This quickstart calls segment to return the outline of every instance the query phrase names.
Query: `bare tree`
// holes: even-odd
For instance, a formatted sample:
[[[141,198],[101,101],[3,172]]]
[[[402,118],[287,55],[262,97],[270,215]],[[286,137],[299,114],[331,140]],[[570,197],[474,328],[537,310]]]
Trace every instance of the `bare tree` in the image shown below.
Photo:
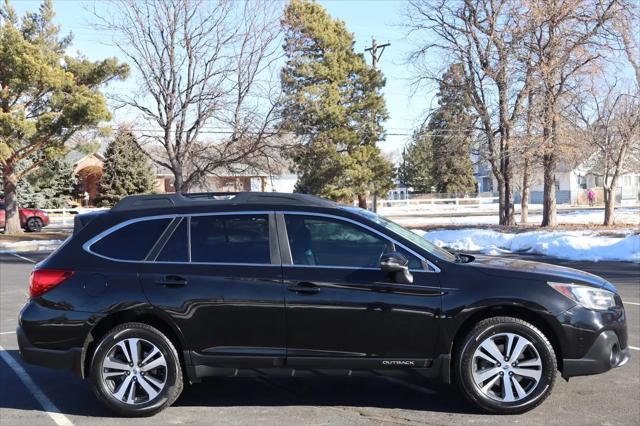
[[[595,151],[588,161],[588,166],[593,173],[602,177],[605,207],[604,225],[613,225],[616,193],[620,177],[626,173],[640,169],[640,98],[619,90],[616,83],[604,82],[604,89],[594,85],[581,97],[576,109],[582,125],[579,131],[588,148]]]
[[[277,138],[273,131],[275,119],[274,108],[279,95],[276,82],[274,66],[280,54],[279,9],[266,0],[248,2],[191,0],[113,0],[105,13],[96,13],[98,27],[115,33],[113,42],[130,62],[140,86],[139,93],[119,95],[116,99],[120,104],[138,113],[145,127],[140,136],[146,152],[154,161],[173,172],[175,191],[186,192],[215,171],[252,167],[275,154]]]
[[[530,52],[523,48],[525,39],[530,32],[526,16],[527,10],[523,2],[516,0],[410,0],[407,15],[408,21],[407,25],[411,33],[425,40],[409,57],[418,70],[418,80],[435,79],[438,72],[431,68],[432,58],[427,56],[433,52],[442,54],[451,62],[462,63],[467,86],[478,120],[478,127],[482,144],[481,153],[490,165],[498,184],[500,225],[514,225],[513,188],[514,150],[513,146],[514,126],[521,115],[532,76],[528,65],[531,59]]]
[[[534,63],[539,77],[542,90],[542,159],[544,170],[544,193],[542,226],[553,226],[557,225],[555,173],[562,150],[563,140],[561,132],[562,110],[568,102],[567,98],[580,87],[575,84],[581,74],[596,66],[610,47],[612,39],[607,37],[607,27],[619,11],[621,0],[534,0],[529,2],[529,16],[534,29],[534,38],[528,48],[533,54]]]
[[[640,93],[640,34],[639,30],[640,26],[640,3],[632,0],[626,0],[621,7],[621,13],[619,13],[614,30],[622,41],[622,47],[627,60],[629,64],[634,72],[637,92]]]

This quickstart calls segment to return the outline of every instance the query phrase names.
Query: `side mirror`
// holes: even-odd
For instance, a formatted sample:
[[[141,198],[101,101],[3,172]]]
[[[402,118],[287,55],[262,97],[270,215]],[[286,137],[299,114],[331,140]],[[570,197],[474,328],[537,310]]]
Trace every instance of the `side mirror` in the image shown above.
[[[411,284],[413,281],[413,277],[408,268],[409,261],[405,256],[397,252],[390,252],[382,255],[380,259],[380,267],[382,271],[395,274],[395,281],[404,284]]]

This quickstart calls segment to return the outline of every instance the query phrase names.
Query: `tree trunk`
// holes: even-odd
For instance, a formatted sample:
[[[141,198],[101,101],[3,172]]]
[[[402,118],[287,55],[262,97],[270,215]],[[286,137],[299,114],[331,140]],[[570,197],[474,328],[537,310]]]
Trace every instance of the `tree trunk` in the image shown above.
[[[358,194],[358,206],[361,208],[366,209],[367,207],[367,202],[366,198],[364,194]]]
[[[603,225],[610,226],[614,224],[615,195],[615,191],[611,188],[604,187],[603,190],[604,194],[605,212]]]
[[[11,235],[14,234],[19,234],[23,232],[20,222],[19,211],[17,200],[17,187],[18,179],[13,166],[9,165],[6,165],[3,170],[4,199],[5,209],[5,234]]]
[[[181,171],[179,172],[178,172],[174,170],[174,189],[176,193],[185,193],[187,192],[184,181]]]
[[[528,221],[528,210],[530,191],[529,161],[528,159],[525,159],[523,174],[522,188],[521,197],[521,216],[520,223],[525,225]]]
[[[546,227],[553,227],[557,226],[556,207],[555,169],[556,163],[555,154],[550,153],[543,156],[544,176],[544,188],[543,211],[543,218],[541,226]]]
[[[514,212],[513,195],[511,184],[511,178],[510,173],[505,173],[504,196],[504,219],[502,225],[510,226],[514,226],[515,224]],[[508,163],[506,167],[509,167]]]
[[[501,179],[497,179],[499,204],[499,223],[500,225],[504,224],[505,220],[505,188],[504,181]]]

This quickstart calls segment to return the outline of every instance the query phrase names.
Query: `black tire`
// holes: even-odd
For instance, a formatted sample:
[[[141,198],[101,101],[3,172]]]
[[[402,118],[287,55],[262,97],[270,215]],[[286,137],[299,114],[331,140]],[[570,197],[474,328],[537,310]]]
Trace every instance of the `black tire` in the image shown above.
[[[97,398],[110,409],[123,416],[132,417],[150,416],[155,414],[174,403],[181,393],[183,388],[183,374],[177,351],[171,341],[157,329],[146,324],[132,322],[117,326],[101,339],[92,357],[90,374],[93,390]],[[114,389],[110,389],[110,383],[103,378],[102,372],[104,359],[118,343],[131,338],[141,339],[154,345],[160,352],[166,361],[166,369],[162,369],[166,377],[164,386],[154,398],[144,402],[134,404],[128,404],[123,400],[119,401],[113,394]]]
[[[36,217],[32,217],[27,220],[26,225],[26,230],[29,232],[39,232],[42,230],[43,226],[43,222],[40,218]]]
[[[552,346],[547,338],[541,331],[531,324],[523,320],[511,317],[492,317],[479,322],[463,339],[457,347],[454,368],[454,380],[462,392],[471,403],[485,412],[496,414],[519,414],[530,410],[541,404],[550,394],[555,382],[557,367],[556,357]],[[491,390],[484,392],[476,383],[474,379],[474,363],[482,361],[481,357],[473,358],[476,351],[484,341],[492,337],[498,341],[504,333],[513,333],[530,341],[542,366],[534,368],[540,371],[539,381],[534,385],[531,379],[524,379],[529,385],[527,396],[512,402],[501,401]],[[511,373],[512,365],[501,360],[493,368],[500,371],[500,376]],[[504,379],[500,378],[497,383],[498,388],[502,387],[504,397]],[[510,384],[512,391],[516,388]],[[488,379],[483,386],[492,380]],[[482,374],[484,370],[475,372]],[[498,370],[507,368],[510,370]]]

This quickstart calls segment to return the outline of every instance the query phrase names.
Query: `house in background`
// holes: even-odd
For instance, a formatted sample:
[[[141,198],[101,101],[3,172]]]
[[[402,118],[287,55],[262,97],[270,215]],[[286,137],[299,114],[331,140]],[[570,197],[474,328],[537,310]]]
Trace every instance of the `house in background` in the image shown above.
[[[588,190],[592,188],[596,191],[598,205],[603,202],[603,176],[594,173],[585,160],[576,166],[574,162],[563,162],[559,164],[555,174],[556,203],[567,205],[588,205],[587,194]],[[618,181],[616,192],[616,205],[636,205],[640,199],[640,173],[630,173],[621,176]],[[529,203],[534,204],[543,204],[544,194],[543,167],[534,167],[531,172],[530,179],[530,194]],[[475,175],[480,192],[494,192],[497,187],[497,181],[492,175],[489,167],[478,165]],[[521,190],[522,176],[516,172],[514,176],[514,203],[518,205],[521,201]]]
[[[67,160],[73,164],[74,170],[74,174],[78,182],[78,192],[81,194],[87,193],[89,198],[87,204],[92,206],[95,205],[98,193],[99,183],[102,177],[103,173],[104,156],[98,152],[87,154],[76,151],[71,151],[67,156]],[[84,200],[77,199],[78,204],[83,204]]]
[[[492,172],[490,166],[485,162],[479,162],[477,158],[471,158],[474,162],[474,177],[476,181],[477,192],[481,194],[486,194],[488,193],[493,194],[495,190],[494,180]]]
[[[387,195],[387,200],[405,200],[409,198],[409,194],[414,190],[403,183],[398,179],[394,179],[394,184],[395,184],[394,188],[389,191]]]
[[[285,167],[271,173],[247,167],[237,167],[244,170],[242,173],[232,173],[221,171],[207,176],[202,183],[192,189],[191,192],[228,192],[251,191],[274,192],[293,192],[298,176],[287,171]],[[99,192],[99,183],[103,174],[104,156],[98,152],[89,154],[72,151],[66,157],[74,165],[74,174],[77,178],[80,194],[88,193],[88,203],[81,199],[75,200],[80,204],[95,206]],[[173,174],[168,170],[156,165],[156,180],[155,193],[175,192]]]
[[[211,174],[204,178],[202,182],[192,188],[190,192],[282,192],[293,193],[297,180],[297,176],[284,170],[274,173],[270,173],[252,168],[248,168],[242,172],[236,173],[231,173],[222,170]],[[157,167],[156,188],[158,193],[175,192],[174,181],[174,177],[171,171],[161,167]]]

